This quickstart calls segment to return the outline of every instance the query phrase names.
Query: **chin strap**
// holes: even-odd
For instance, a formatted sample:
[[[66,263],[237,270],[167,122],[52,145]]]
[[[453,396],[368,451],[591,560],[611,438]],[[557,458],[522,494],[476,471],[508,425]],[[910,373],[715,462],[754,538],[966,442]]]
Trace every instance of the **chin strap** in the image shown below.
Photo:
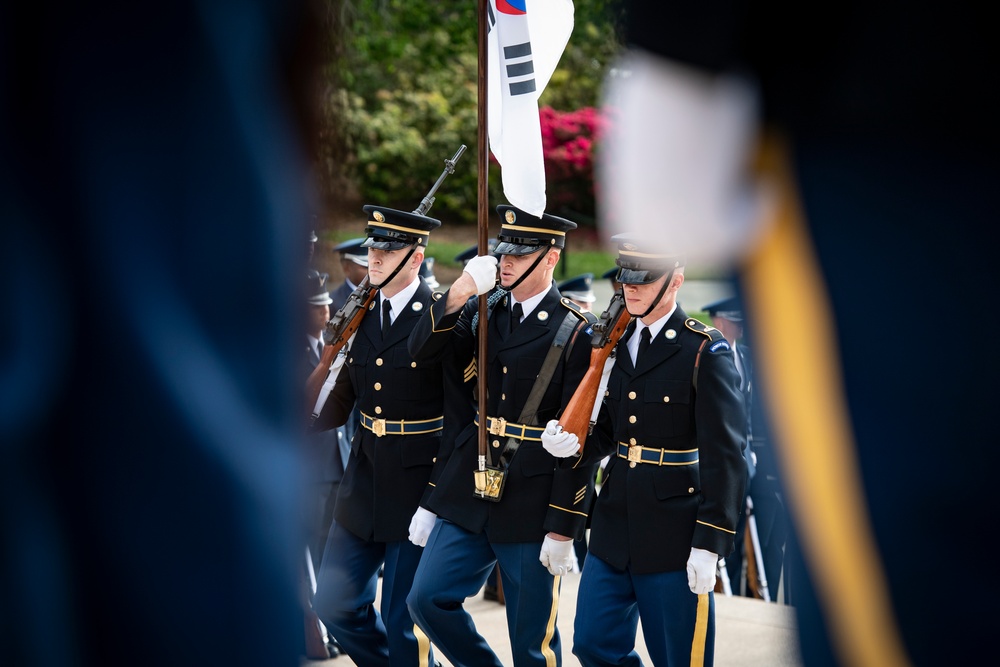
[[[508,292],[513,292],[523,281],[527,277],[532,273],[546,255],[549,248],[545,248],[538,252],[538,256],[529,269],[523,273],[521,277],[516,280],[510,287],[501,287]]]
[[[675,270],[671,270],[663,284],[657,295],[645,312],[640,315],[633,315],[637,319],[641,319],[645,317],[658,305],[670,283],[674,274]],[[622,295],[624,299],[624,285],[622,288]]]
[[[409,251],[406,256],[382,283],[377,285],[373,284],[371,286],[380,289],[384,285],[386,285],[390,283],[412,256],[416,250],[417,244],[410,245]]]

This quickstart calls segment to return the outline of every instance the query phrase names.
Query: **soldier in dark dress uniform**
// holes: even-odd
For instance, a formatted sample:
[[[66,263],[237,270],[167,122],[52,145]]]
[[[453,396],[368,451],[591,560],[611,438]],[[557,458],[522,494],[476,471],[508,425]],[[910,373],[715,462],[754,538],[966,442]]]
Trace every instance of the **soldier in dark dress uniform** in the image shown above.
[[[758,389],[753,378],[753,361],[744,337],[744,316],[739,297],[729,297],[707,304],[702,308],[711,318],[713,325],[723,333],[732,345],[747,415],[747,446],[744,452],[747,463],[746,503],[737,528],[735,549],[725,560],[733,594],[763,598],[766,592],[768,600],[775,600],[782,571],[783,552],[787,530],[784,505],[778,482],[777,465],[766,435],[765,420],[761,411],[763,403],[757,395]],[[752,515],[755,529],[751,534],[750,545],[755,543],[754,550],[745,553],[747,524]],[[757,577],[751,578],[751,567],[744,568],[744,560],[753,559]],[[760,550],[761,562],[757,561],[756,548]]]
[[[411,334],[410,348],[417,361],[433,360],[449,350],[460,360],[472,360],[477,350],[477,294],[491,293],[488,325],[487,415],[467,423],[425,508],[437,516],[408,600],[412,617],[453,664],[486,667],[501,664],[462,605],[481,590],[495,564],[499,563],[515,665],[561,664],[560,636],[555,626],[560,578],[572,566],[572,540],[583,536],[595,468],[557,460],[540,447],[541,424],[559,415],[590,364],[589,324],[584,314],[558,292],[551,278],[567,234],[576,224],[551,215],[533,216],[510,206],[499,206],[502,225],[494,255],[472,258],[443,299],[436,301]],[[489,463],[506,471],[506,480],[500,497],[490,500],[476,494],[477,420],[488,419]],[[522,412],[548,355],[554,349],[555,366],[538,407],[527,416]],[[495,289],[498,260],[499,255],[500,289]]]
[[[612,238],[619,244],[618,277],[629,313],[635,318],[617,345],[603,405],[596,426],[582,457],[584,463],[611,454],[594,510],[588,555],[580,584],[574,631],[574,653],[585,667],[640,663],[634,648],[638,621],[641,616],[647,650],[658,667],[693,664],[712,665],[714,656],[714,589],[718,560],[733,549],[735,528],[743,499],[746,464],[743,457],[746,418],[731,346],[719,331],[690,318],[676,303],[678,290],[684,281],[682,259],[665,253],[647,239],[632,235],[619,235]],[[578,446],[567,450],[564,441],[577,438],[550,423],[542,444],[547,450],[563,455],[577,454]]]
[[[345,363],[314,427],[323,430],[344,424],[356,404],[362,424],[354,436],[318,578],[314,609],[348,654],[359,666],[433,664],[427,639],[414,625],[404,604],[422,549],[409,541],[409,524],[417,507],[429,494],[428,481],[437,458],[443,421],[441,368],[438,363],[413,360],[405,346],[411,328],[432,302],[432,292],[418,274],[430,232],[441,222],[424,216],[368,205],[363,208],[371,216],[366,230],[370,282],[380,289],[347,351]],[[381,610],[374,608],[380,567],[383,571]]]

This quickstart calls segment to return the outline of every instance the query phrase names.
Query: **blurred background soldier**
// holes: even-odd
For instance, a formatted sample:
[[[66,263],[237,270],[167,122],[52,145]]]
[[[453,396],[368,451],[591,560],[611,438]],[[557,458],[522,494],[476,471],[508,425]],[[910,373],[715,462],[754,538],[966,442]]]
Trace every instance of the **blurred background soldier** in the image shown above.
[[[306,532],[313,573],[318,572],[332,519],[335,501],[350,449],[350,442],[344,437],[343,429],[333,429],[307,435],[306,440],[306,474],[313,492],[306,500]],[[303,368],[303,382],[320,362],[323,346],[323,332],[330,317],[329,308],[331,301],[327,287],[328,275],[308,268],[305,279],[306,321],[306,341]],[[332,636],[327,636],[325,640],[327,653],[331,658],[340,654],[340,646]],[[311,647],[307,641],[307,651]]]
[[[494,254],[472,258],[444,297],[435,302],[413,331],[409,347],[418,361],[438,359],[449,350],[461,360],[473,360],[478,348],[478,295],[491,294],[488,327],[487,413],[465,425],[426,508],[438,516],[408,600],[413,618],[454,665],[501,666],[496,654],[478,632],[463,603],[482,589],[492,568],[499,563],[514,663],[521,666],[561,664],[561,643],[556,624],[560,576],[572,570],[572,540],[583,537],[595,468],[560,464],[540,446],[541,422],[555,417],[571,397],[590,363],[589,335],[573,336],[588,326],[586,316],[556,290],[552,277],[568,232],[577,227],[574,222],[546,214],[540,218],[503,204],[497,208],[503,222]],[[489,464],[495,473],[494,493],[477,495],[478,422],[486,421],[489,432]],[[500,289],[495,289],[499,254]]]
[[[642,235],[617,234],[619,275],[628,311],[634,318],[617,345],[604,404],[583,455],[584,461],[611,455],[594,509],[589,553],[580,583],[574,630],[574,653],[585,667],[639,663],[634,647],[640,618],[646,645],[654,665],[714,664],[714,590],[719,559],[733,549],[735,529],[744,495],[745,462],[742,456],[746,419],[731,347],[721,333],[687,316],[675,301],[684,279],[682,258],[662,250]],[[555,455],[570,457],[578,454],[577,437],[551,421],[542,437],[543,446]]]
[[[347,299],[361,283],[367,275],[368,259],[367,248],[362,246],[366,239],[362,237],[352,239],[333,246],[332,251],[338,253],[340,267],[345,279],[334,289],[329,292],[332,302],[330,307],[331,313],[335,313],[343,306]]]
[[[405,602],[422,549],[409,539],[419,530],[429,534],[431,521],[421,524],[415,515],[432,487],[428,484],[441,442],[443,423],[443,383],[440,365],[412,359],[406,349],[409,332],[432,302],[432,291],[418,275],[430,232],[441,224],[437,219],[367,204],[363,209],[370,216],[363,245],[368,253],[368,272],[371,286],[379,291],[346,352],[346,361],[313,427],[320,430],[343,424],[356,406],[361,416],[361,425],[354,437],[320,570],[314,608],[346,652],[358,665],[379,666],[393,664],[433,664],[428,640],[412,622]],[[374,608],[380,568],[383,572],[381,609]]]
[[[613,292],[619,292],[621,286],[617,279],[618,269],[615,267],[605,272],[601,277],[605,279],[609,280]]]
[[[563,297],[568,298],[584,312],[591,312],[596,298],[592,287],[593,279],[593,273],[586,273],[558,283],[557,287]]]
[[[419,274],[420,276],[431,290],[436,290],[440,285],[433,271],[434,261],[435,261],[433,257],[426,257],[420,265]]]
[[[704,305],[703,310],[709,314],[715,327],[720,330],[733,347],[737,369],[740,375],[740,389],[744,396],[747,414],[747,447],[744,454],[748,464],[748,480],[746,495],[750,503],[744,509],[737,532],[735,550],[727,559],[727,567],[733,594],[764,598],[764,582],[769,600],[777,600],[780,581],[783,573],[782,563],[787,532],[787,519],[778,480],[777,464],[768,439],[763,411],[765,403],[760,395],[760,389],[754,381],[753,358],[744,338],[744,314],[739,297],[729,297]],[[751,512],[754,519],[755,537],[746,527]],[[786,585],[783,591],[785,602],[789,602],[790,588]],[[761,562],[757,562],[755,549],[760,549]],[[741,561],[745,556],[748,560],[745,565]]]

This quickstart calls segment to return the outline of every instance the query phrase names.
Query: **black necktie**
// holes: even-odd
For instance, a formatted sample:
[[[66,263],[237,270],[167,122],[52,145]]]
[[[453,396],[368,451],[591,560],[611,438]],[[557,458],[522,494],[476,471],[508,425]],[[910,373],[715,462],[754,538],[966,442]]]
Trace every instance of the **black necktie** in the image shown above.
[[[640,339],[638,349],[636,356],[636,365],[643,356],[651,341],[650,329],[647,327],[643,327],[640,333]]]
[[[324,350],[324,344],[322,340],[320,340],[317,344],[317,353],[320,359],[322,358],[323,348]]]
[[[520,322],[523,314],[523,308],[521,303],[515,303],[512,308],[512,311],[510,323],[510,331],[513,332]]]
[[[391,317],[390,313],[391,309],[391,302],[387,299],[383,299],[382,310],[382,336],[384,339],[387,335],[391,324]]]

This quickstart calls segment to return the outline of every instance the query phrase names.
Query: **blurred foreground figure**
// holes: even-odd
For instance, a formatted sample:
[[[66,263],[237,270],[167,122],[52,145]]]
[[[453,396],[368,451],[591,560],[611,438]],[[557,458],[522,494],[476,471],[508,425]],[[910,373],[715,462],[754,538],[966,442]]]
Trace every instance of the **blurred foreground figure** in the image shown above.
[[[963,577],[980,553],[973,545],[991,511],[998,453],[982,439],[994,429],[992,402],[1000,360],[992,344],[960,344],[953,354],[938,342],[955,339],[953,321],[988,301],[994,282],[982,270],[993,263],[991,244],[982,243],[1000,219],[997,102],[986,81],[998,54],[982,8],[972,3],[846,3],[827,13],[788,2],[708,4],[627,1],[629,52],[606,93],[617,119],[601,169],[604,220],[612,233],[643,220],[644,232],[682,241],[691,264],[707,263],[734,270],[746,310],[761,396],[766,397],[794,530],[787,551],[805,665],[930,665],[975,663],[998,623],[996,577]],[[976,331],[995,331],[1000,313],[993,308],[976,320]]]
[[[295,596],[295,567],[302,552],[299,516],[301,390],[297,372],[303,327],[299,299],[310,191],[288,72],[302,73],[302,4],[259,0],[232,3],[178,2],[158,7],[63,8],[58,11],[7,5],[0,11],[0,213],[4,229],[0,250],[0,500],[0,663],[19,666],[176,665],[298,665],[303,615]]]

